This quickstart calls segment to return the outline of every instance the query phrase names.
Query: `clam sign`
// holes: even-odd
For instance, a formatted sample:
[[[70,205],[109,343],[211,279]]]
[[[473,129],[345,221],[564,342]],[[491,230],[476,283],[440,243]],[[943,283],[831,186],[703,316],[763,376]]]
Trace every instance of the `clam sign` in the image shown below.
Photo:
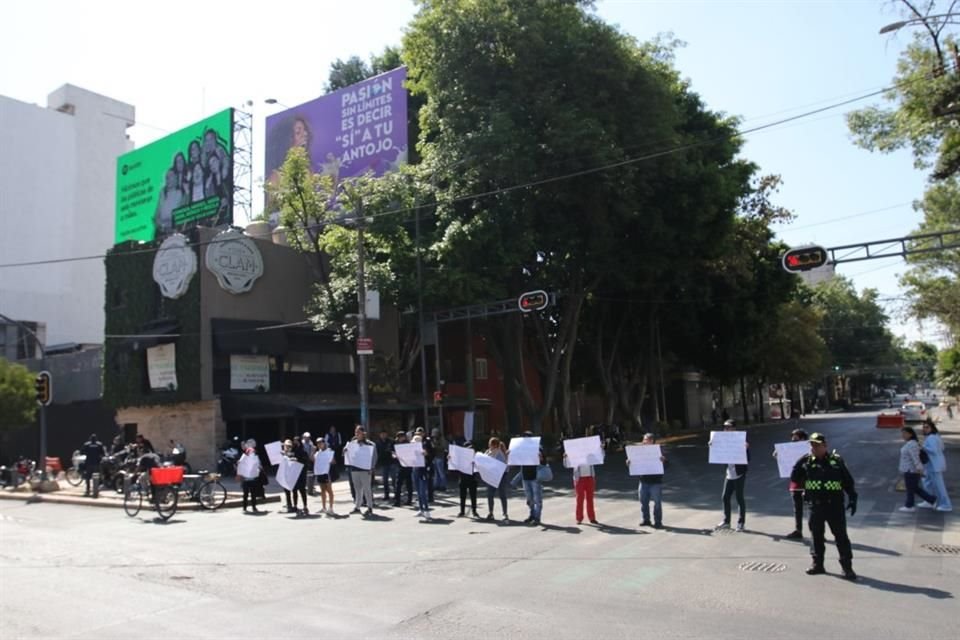
[[[153,266],[153,278],[160,288],[163,296],[172,299],[177,299],[186,293],[193,275],[197,272],[197,257],[184,235],[176,233],[166,239],[160,246],[156,254]]]
[[[263,275],[264,269],[262,257],[254,241],[233,229],[228,229],[214,237],[207,249],[205,259],[206,268],[215,275],[221,287],[230,293],[239,294],[250,291],[256,279]]]

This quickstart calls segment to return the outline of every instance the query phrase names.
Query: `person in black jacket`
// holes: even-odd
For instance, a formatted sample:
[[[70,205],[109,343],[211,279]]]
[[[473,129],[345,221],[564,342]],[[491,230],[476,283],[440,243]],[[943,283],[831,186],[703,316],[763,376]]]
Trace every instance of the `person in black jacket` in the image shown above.
[[[105,455],[104,445],[99,441],[96,434],[91,434],[86,442],[84,442],[80,449],[80,453],[85,456],[83,471],[83,476],[85,483],[85,489],[84,496],[91,496],[91,480],[94,473],[99,471],[101,461]]]
[[[735,494],[738,506],[738,521],[736,531],[743,531],[745,527],[745,517],[746,513],[744,493],[745,481],[748,468],[748,464],[728,464],[726,471],[722,496],[724,512],[724,518],[717,528],[729,528],[731,521],[731,497]],[[724,422],[724,431],[736,431],[735,420],[729,419]],[[746,456],[749,462],[749,449]],[[749,447],[748,443],[744,446]]]
[[[826,441],[821,433],[813,433],[809,438],[811,453],[799,459],[792,470],[791,481],[803,487],[805,500],[810,508],[808,524],[812,539],[811,549],[812,565],[805,571],[809,575],[824,574],[825,524],[829,524],[836,543],[844,578],[848,580],[856,580],[857,576],[852,567],[852,548],[846,529],[844,493],[849,497],[846,506],[852,516],[856,513],[857,497],[854,481],[844,462],[836,452],[828,453]]]

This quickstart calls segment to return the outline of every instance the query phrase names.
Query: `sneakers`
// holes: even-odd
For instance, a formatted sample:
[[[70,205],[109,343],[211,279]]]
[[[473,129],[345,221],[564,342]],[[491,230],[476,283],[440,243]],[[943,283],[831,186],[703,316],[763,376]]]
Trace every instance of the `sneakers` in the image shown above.
[[[745,524],[743,523],[738,523],[736,527],[736,531],[739,532],[743,532],[745,529]]]
[[[898,509],[899,512],[912,513],[914,513],[916,509],[913,507],[909,507],[903,506]]]
[[[462,518],[466,515],[464,511],[460,511],[458,515],[457,516],[458,518]]]
[[[595,525],[599,524],[597,520],[595,519],[590,519],[589,521],[590,523]]]
[[[784,535],[785,539],[802,540],[803,536],[799,530],[795,530],[785,536]]]
[[[936,511],[945,512],[950,512],[952,511],[952,507],[941,506],[937,506],[935,509]]]
[[[494,520],[494,516],[492,512],[490,514],[489,512],[486,518],[487,521],[492,521]]]
[[[646,520],[639,522],[639,526],[644,527],[649,527],[653,526],[651,522],[647,520]]]
[[[727,521],[723,521],[714,527],[717,529],[729,529],[731,524]]]
[[[373,510],[370,508],[369,508],[363,513],[364,517],[368,517],[373,516]]]
[[[505,523],[506,522],[510,520],[507,514],[505,513],[504,512],[502,519]]]
[[[850,566],[844,566],[843,569],[842,578],[846,580],[853,581],[857,580],[858,576],[857,575]]]
[[[917,503],[916,507],[927,509],[933,509],[935,508],[933,503],[928,502],[924,501],[921,501]]]
[[[475,509],[474,511],[473,509],[472,514],[475,519],[479,519],[481,518],[479,514]]]
[[[660,530],[665,528],[663,524],[661,523],[655,523],[653,526],[653,528]]]
[[[821,575],[826,573],[824,566],[820,564],[815,563],[809,567],[805,572],[808,575]]]
[[[582,520],[578,520],[576,521],[577,525],[581,525],[582,524]]]

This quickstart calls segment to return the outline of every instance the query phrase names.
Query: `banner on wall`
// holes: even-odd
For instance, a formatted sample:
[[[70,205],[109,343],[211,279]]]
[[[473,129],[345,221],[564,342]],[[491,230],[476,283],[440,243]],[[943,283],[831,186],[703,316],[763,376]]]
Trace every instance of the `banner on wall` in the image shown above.
[[[147,363],[149,383],[152,390],[177,390],[175,343],[169,343],[151,347],[146,350]]]
[[[230,356],[230,390],[249,390],[268,391],[270,387],[269,355],[241,355],[235,354]]]

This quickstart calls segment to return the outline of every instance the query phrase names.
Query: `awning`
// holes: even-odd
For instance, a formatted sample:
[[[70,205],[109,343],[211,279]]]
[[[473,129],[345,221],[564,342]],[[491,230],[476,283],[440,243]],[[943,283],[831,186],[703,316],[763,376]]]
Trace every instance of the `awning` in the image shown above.
[[[288,351],[288,345],[285,329],[279,326],[283,324],[280,320],[275,322],[225,319],[211,319],[211,326],[214,352],[221,354],[238,354],[283,355]]]
[[[119,346],[136,351],[143,350],[162,344],[175,342],[179,336],[180,330],[180,325],[176,320],[168,319],[161,319],[148,322],[140,326],[134,334],[125,336]]]

